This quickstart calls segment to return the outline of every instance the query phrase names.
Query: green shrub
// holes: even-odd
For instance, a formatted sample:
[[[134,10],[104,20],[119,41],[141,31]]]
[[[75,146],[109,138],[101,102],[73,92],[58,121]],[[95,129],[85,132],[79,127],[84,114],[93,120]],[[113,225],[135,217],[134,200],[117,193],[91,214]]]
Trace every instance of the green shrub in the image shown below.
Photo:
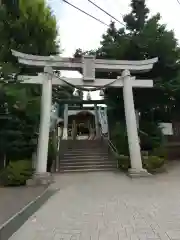
[[[160,169],[165,163],[165,159],[161,157],[155,156],[144,156],[143,158],[142,156],[143,166],[144,168],[151,172],[152,171],[157,170],[155,169]],[[123,170],[123,171],[127,171],[131,166],[130,159],[128,156],[122,156],[122,155],[118,157],[118,164],[119,168]]]
[[[165,147],[163,147],[163,145],[159,147],[154,149],[151,151],[149,153],[150,156],[157,156],[166,160],[167,158],[167,151]]]
[[[121,170],[126,171],[130,168],[130,158],[127,156],[120,155],[118,158],[118,165]]]
[[[20,160],[18,161],[10,161],[8,166],[3,170],[1,171],[0,176],[0,182],[5,186],[16,186],[25,185],[27,180],[31,177],[33,173],[32,162],[29,160]]]
[[[163,135],[161,130],[158,126],[157,123],[151,122],[141,121],[140,124],[140,129],[139,133],[141,145],[141,149],[144,151],[151,151],[158,148],[162,145],[163,139]]]
[[[160,148],[162,148],[163,138],[162,132],[161,130],[156,123],[142,121],[140,125],[139,135],[140,139],[141,150],[144,151],[152,152],[156,150],[160,151]],[[125,123],[121,122],[117,122],[112,130],[111,135],[111,139],[113,143],[117,149],[119,154],[123,154],[124,155],[129,156],[129,152],[128,141],[127,133]],[[159,152],[158,154],[157,156],[159,156]]]
[[[128,139],[127,134],[126,128],[124,123],[117,122],[114,127],[111,134],[111,139],[113,143],[117,149],[119,154],[128,155],[129,155]]]
[[[139,130],[139,134],[141,141],[142,156],[143,166],[145,168],[149,171],[153,171],[153,170],[161,168],[164,164],[165,163],[165,159],[167,159],[167,154],[165,149],[163,146],[163,136],[161,130],[156,123],[152,122],[146,122],[144,121],[140,123],[141,130]],[[120,156],[118,156],[118,162],[119,168],[123,170],[123,171],[127,171],[130,167],[129,151],[128,144],[127,132],[126,129],[125,124],[118,122],[117,122],[113,129],[112,133],[111,134],[111,139],[113,143],[117,149]]]
[[[149,156],[148,158],[144,158],[143,161],[143,167],[148,170],[151,171],[161,168],[164,164],[165,163],[165,159],[157,156]]]

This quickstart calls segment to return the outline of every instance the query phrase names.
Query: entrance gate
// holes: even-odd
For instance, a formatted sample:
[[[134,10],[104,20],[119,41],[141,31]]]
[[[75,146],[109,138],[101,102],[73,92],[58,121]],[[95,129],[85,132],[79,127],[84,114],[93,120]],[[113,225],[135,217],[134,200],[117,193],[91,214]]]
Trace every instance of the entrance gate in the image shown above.
[[[42,84],[41,113],[40,127],[39,136],[37,156],[36,175],[41,176],[45,176],[46,174],[48,147],[49,136],[50,116],[52,101],[52,85],[70,85],[76,88],[80,87],[89,90],[89,87],[94,88],[97,90],[104,89],[108,87],[123,88],[123,93],[126,123],[131,164],[131,168],[128,172],[133,176],[139,176],[148,174],[146,170],[142,166],[141,154],[140,149],[138,135],[136,118],[133,95],[133,88],[146,88],[153,87],[153,80],[138,80],[130,74],[150,71],[158,60],[157,58],[139,61],[125,61],[115,60],[97,59],[93,56],[84,56],[81,58],[62,58],[58,56],[36,56],[22,53],[12,50],[13,55],[18,58],[19,63],[34,66],[44,67],[44,73],[42,73],[37,76],[20,76],[19,79],[24,83]],[[53,67],[60,70],[74,70],[78,71],[82,70],[82,78],[71,78],[59,77],[53,72]],[[95,72],[97,71],[106,72],[104,71],[115,72],[121,72],[121,76],[116,79],[105,79],[95,78]]]

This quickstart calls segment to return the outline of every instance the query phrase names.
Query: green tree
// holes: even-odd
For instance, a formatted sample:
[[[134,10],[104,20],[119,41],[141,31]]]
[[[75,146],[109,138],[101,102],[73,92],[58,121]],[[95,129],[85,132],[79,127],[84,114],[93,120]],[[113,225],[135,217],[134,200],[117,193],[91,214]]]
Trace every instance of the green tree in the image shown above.
[[[101,58],[125,60],[141,60],[156,57],[158,57],[159,61],[151,72],[142,74],[136,74],[137,78],[148,78],[154,80],[155,86],[153,89],[138,89],[134,90],[135,103],[137,108],[141,111],[143,117],[150,119],[167,120],[178,112],[179,104],[180,66],[179,62],[180,50],[173,31],[167,30],[166,25],[160,23],[161,18],[160,14],[156,14],[155,16],[149,17],[149,10],[146,5],[145,0],[138,1],[136,0],[131,0],[131,10],[129,14],[125,15],[124,20],[126,24],[126,30],[124,27],[119,29],[116,28],[113,22],[110,25],[105,34],[103,34],[100,47],[95,51],[90,52],[94,52],[97,58]],[[112,88],[106,90],[106,98],[108,101],[108,105],[111,106],[111,115],[119,117],[124,116],[123,105],[122,90],[118,89],[110,89]],[[116,78],[119,73],[113,73],[101,73],[96,76],[102,77]],[[79,48],[76,52],[76,56],[83,54]]]
[[[59,53],[59,46],[57,40],[57,34],[56,21],[50,9],[43,0],[37,0],[27,1],[19,0],[19,2],[5,1],[0,6],[0,64],[1,68],[0,73],[1,77],[0,92],[0,143],[1,155],[4,155],[8,153],[8,158],[22,158],[32,153],[32,149],[36,146],[34,140],[36,140],[38,131],[39,119],[40,86],[38,86],[19,84],[14,81],[15,74],[32,74],[34,75],[43,69],[34,68],[20,65],[11,53],[11,49],[31,54],[46,55]],[[15,82],[13,83],[6,83],[8,82]]]
[[[124,17],[124,21],[127,23],[127,27],[130,31],[135,32],[139,32],[143,29],[148,18],[149,9],[146,7],[145,0],[133,0],[130,5],[132,9],[131,13],[127,15]]]

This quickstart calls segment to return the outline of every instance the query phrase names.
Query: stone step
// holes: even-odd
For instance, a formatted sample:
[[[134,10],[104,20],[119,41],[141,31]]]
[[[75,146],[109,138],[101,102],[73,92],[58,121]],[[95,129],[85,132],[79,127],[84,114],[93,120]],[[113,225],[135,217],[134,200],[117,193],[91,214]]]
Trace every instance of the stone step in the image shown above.
[[[68,158],[74,158],[72,159],[76,158],[74,159],[82,158],[86,159],[87,158],[107,158],[110,157],[106,154],[107,155],[103,154],[105,155],[101,154],[103,155],[99,154],[92,154],[94,155],[90,154],[76,154],[78,155],[70,154],[71,155],[67,154],[65,155],[64,153],[64,155],[59,158],[61,159],[65,159],[63,158],[68,159],[66,158],[70,159]]]
[[[111,164],[98,164],[96,165],[75,165],[61,166],[60,164],[60,171],[69,170],[86,170],[101,169],[116,169],[117,166],[114,164],[115,165]]]
[[[59,162],[61,163],[59,164],[64,163],[70,163],[68,164],[75,162],[84,163],[85,164],[87,162],[102,162],[100,163],[105,162],[114,162],[116,161],[111,161],[107,158],[105,159],[101,158],[103,159],[96,158],[92,159],[93,158],[86,159],[88,158],[83,158],[81,159],[61,159]]]
[[[109,155],[107,154],[66,154],[68,155],[63,154],[65,155],[61,155],[60,154],[59,159],[63,159],[66,158],[64,159],[73,158],[71,159],[85,158],[85,159],[88,158],[109,158]]]
[[[59,172],[78,172],[99,171],[109,171],[116,170],[117,168],[117,162],[111,158],[109,157],[108,148],[102,141],[98,140],[90,141],[86,140],[74,141],[69,140],[66,142],[62,142],[61,151],[59,157]]]
[[[83,160],[85,161],[81,160],[74,161],[70,160],[64,160],[60,161],[60,165],[88,165],[93,164],[91,165],[96,164],[94,165],[101,164],[115,164],[115,165],[117,164],[116,161],[111,161],[108,159],[92,159],[90,160]]]
[[[107,149],[107,148],[99,146],[94,147],[90,146],[85,146],[87,147],[83,146],[78,146],[80,147],[69,147],[65,148],[65,150],[70,151],[74,150],[79,151],[92,150],[94,150],[105,149],[103,150]],[[61,146],[60,147],[61,149]]]
[[[87,168],[89,169],[94,168],[92,169],[96,168],[100,169],[101,168],[113,167],[115,168],[118,166],[115,164],[88,164],[84,165],[60,165],[60,170],[65,169],[87,169]]]
[[[87,169],[89,168],[85,169],[68,169],[60,170],[59,172],[63,174],[64,173],[76,173],[80,172],[78,173],[83,172],[99,172],[103,171],[101,172],[110,171],[112,172],[113,170],[114,172],[118,170],[117,169],[113,167],[114,168],[102,168],[98,169],[96,168],[92,169],[92,168]]]
[[[80,164],[82,163],[79,164],[79,163],[72,165],[74,164],[70,165],[72,164],[66,165],[64,166],[68,168],[73,168],[74,166],[78,167],[76,166],[83,168],[84,167],[88,167],[86,166],[90,167],[91,165],[91,167],[96,166],[96,167],[107,166],[117,166],[115,162],[114,163],[112,162],[105,162],[99,163],[101,162],[95,162],[97,163],[92,163],[88,164],[84,163]],[[60,164],[61,167],[63,164]]]
[[[84,156],[86,157],[76,158],[60,158],[59,161],[62,162],[80,162],[95,161],[110,161],[110,162],[112,161],[108,158],[110,157],[101,157],[97,156],[93,157]]]
[[[95,143],[96,144],[108,141],[108,140],[95,139],[93,140],[84,139],[80,140],[75,140],[70,139],[66,140],[61,140],[61,142],[71,144],[85,144],[89,142],[90,143]]]
[[[70,152],[71,151],[76,152],[80,152],[83,151],[81,152],[85,151],[83,152],[90,151],[107,151],[107,148],[72,148],[70,149],[65,149],[65,151],[69,151]],[[62,149],[61,149],[62,151],[64,150]]]
[[[97,153],[108,154],[108,151],[107,150],[97,149],[98,150],[92,149],[93,150],[86,149],[88,150],[72,150],[68,151],[70,150],[64,151],[64,154],[90,154]],[[63,151],[60,153],[63,154]]]
[[[108,145],[102,142],[92,142],[94,143],[87,141],[89,142],[83,143],[76,143],[78,142],[72,143],[62,143],[62,146],[66,146],[66,148],[75,148],[73,147],[77,148],[81,148],[80,147],[84,148],[85,146],[85,148],[88,147],[86,148],[91,147],[95,148],[98,147],[107,147]],[[61,143],[60,144],[61,146]]]
[[[68,162],[72,161],[70,162],[75,162],[79,161],[81,162],[85,161],[83,162],[90,161],[109,161],[109,158],[107,157],[101,157],[97,156],[91,157],[87,156],[84,156],[80,157],[73,157],[69,158],[67,157],[63,157],[59,159],[60,162],[64,161]]]

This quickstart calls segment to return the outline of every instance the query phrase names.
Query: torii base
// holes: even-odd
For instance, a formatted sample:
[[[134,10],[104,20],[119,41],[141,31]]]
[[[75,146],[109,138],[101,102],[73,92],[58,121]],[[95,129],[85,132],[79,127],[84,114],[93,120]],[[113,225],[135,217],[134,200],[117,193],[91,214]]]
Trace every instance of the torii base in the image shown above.
[[[145,169],[138,170],[136,169],[130,168],[128,171],[128,176],[132,178],[137,178],[146,177],[150,177],[153,175],[151,174]]]
[[[32,178],[26,181],[26,185],[29,186],[45,185],[48,185],[54,182],[54,181],[53,177],[51,173],[45,172],[47,173],[35,173]]]

